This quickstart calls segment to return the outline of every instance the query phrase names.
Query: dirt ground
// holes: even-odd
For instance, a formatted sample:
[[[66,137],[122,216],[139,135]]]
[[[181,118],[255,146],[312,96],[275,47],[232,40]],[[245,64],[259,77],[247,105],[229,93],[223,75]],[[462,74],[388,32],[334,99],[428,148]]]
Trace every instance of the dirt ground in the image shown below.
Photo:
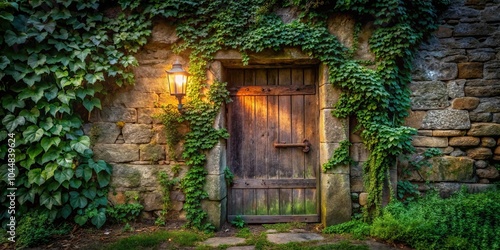
[[[42,245],[32,248],[24,248],[30,250],[62,250],[85,249],[92,249],[96,246],[102,245],[114,242],[121,238],[124,238],[132,235],[157,231],[160,230],[180,230],[184,224],[184,221],[168,221],[167,226],[155,226],[153,221],[144,221],[130,224],[134,231],[123,231],[123,225],[105,225],[102,229],[88,228],[83,228],[75,226],[70,233],[62,236],[58,236],[52,239],[48,244]],[[333,243],[348,239],[355,244],[365,244],[369,245],[371,249],[398,249],[411,250],[402,245],[391,245],[370,239],[363,241],[358,241],[350,239],[344,236],[336,235],[326,235],[325,240],[321,243]],[[215,232],[214,237],[230,237],[235,236],[239,230],[227,222],[219,231]],[[295,229],[298,232],[306,232],[321,233],[322,227],[318,224],[306,224],[305,228]],[[254,235],[268,230],[261,225],[246,225]],[[5,244],[0,246],[0,249],[10,250],[15,248],[11,245]],[[371,245],[380,247],[372,248]]]

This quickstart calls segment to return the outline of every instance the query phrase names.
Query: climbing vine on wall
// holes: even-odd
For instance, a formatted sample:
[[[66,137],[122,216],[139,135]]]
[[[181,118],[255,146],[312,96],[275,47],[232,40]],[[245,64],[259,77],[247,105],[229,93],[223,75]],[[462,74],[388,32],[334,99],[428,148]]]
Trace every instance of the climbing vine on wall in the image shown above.
[[[2,161],[0,186],[1,218],[4,226],[10,216],[20,216],[29,209],[40,210],[50,215],[51,221],[58,218],[71,219],[81,225],[89,222],[98,227],[102,226],[106,220],[107,190],[111,175],[111,166],[102,160],[93,161],[90,146],[90,138],[82,133],[83,120],[75,109],[85,110],[88,114],[96,108],[101,108],[100,96],[107,91],[102,82],[106,80],[120,85],[132,82],[133,76],[130,69],[138,63],[132,55],[146,42],[151,29],[151,22],[141,15],[126,15],[118,9],[111,9],[97,0],[74,1],[70,0],[43,1],[39,0],[23,0],[11,1],[1,0],[0,5],[0,93],[2,100],[0,111],[1,120],[0,137],[0,159],[8,157],[15,161]],[[16,188],[16,215],[8,213],[9,202],[7,198],[8,187]],[[8,139],[16,142],[7,150]],[[104,16],[104,10],[110,11]]]
[[[281,1],[229,1],[220,0],[216,1],[173,1],[169,2],[175,11],[164,12],[164,17],[177,17],[176,21],[178,36],[184,41],[177,46],[178,51],[189,48],[192,52],[192,59],[201,65],[209,61],[214,53],[221,49],[237,49],[242,52],[244,64],[249,61],[248,52],[259,52],[265,49],[279,50],[287,46],[296,46],[323,62],[329,69],[329,83],[343,91],[332,115],[341,118],[356,117],[359,125],[354,129],[361,130],[361,136],[370,153],[368,161],[364,166],[366,185],[369,193],[366,217],[369,219],[379,215],[382,198],[382,190],[387,180],[389,166],[395,164],[396,156],[413,150],[410,137],[416,132],[413,128],[401,126],[410,106],[410,94],[406,85],[411,81],[411,68],[413,56],[418,46],[436,27],[438,11],[449,3],[445,0],[425,1],[407,1],[393,0],[371,1],[362,0],[352,1],[307,1],[303,0]],[[353,57],[356,47],[346,48],[327,29],[326,20],[328,15],[343,12],[351,14],[357,22],[355,35],[359,33],[361,25],[370,22],[374,24],[374,31],[369,41],[371,51],[375,54],[376,58],[373,62],[359,61]],[[349,144],[346,140],[325,167],[326,169],[351,162],[347,155]],[[285,24],[273,11],[284,7],[295,8],[299,14],[295,20]],[[199,93],[203,85],[196,85],[195,93]]]
[[[89,0],[83,1],[61,0],[46,1],[32,0],[6,1],[0,1],[0,89],[2,98],[1,156],[5,159],[7,135],[14,134],[16,141],[15,157],[18,171],[15,185],[19,188],[20,205],[29,204],[51,211],[55,217],[73,217],[81,224],[90,219],[95,225],[102,225],[105,193],[92,192],[108,185],[111,168],[105,162],[92,162],[89,138],[82,133],[82,120],[74,108],[81,107],[89,112],[101,106],[100,97],[107,90],[101,83],[106,80],[121,85],[134,79],[129,69],[137,64],[133,54],[144,44],[151,30],[151,18],[162,17],[175,23],[178,35],[183,41],[175,46],[177,52],[189,49],[191,78],[188,103],[185,114],[180,119],[190,124],[190,131],[186,136],[184,157],[191,168],[182,183],[186,198],[187,217],[191,226],[207,229],[206,214],[201,211],[201,200],[207,196],[203,191],[205,151],[214,146],[219,139],[228,136],[226,131],[214,129],[212,125],[222,103],[227,101],[227,93],[223,83],[215,82],[208,89],[205,73],[214,53],[222,49],[239,49],[246,64],[249,60],[248,53],[270,49],[279,50],[287,46],[296,46],[323,62],[329,69],[329,82],[343,91],[333,115],[340,118],[357,117],[362,137],[371,154],[364,167],[369,195],[367,217],[377,216],[380,211],[382,187],[387,178],[387,170],[395,161],[395,156],[411,149],[410,138],[414,130],[401,125],[410,105],[407,84],[410,80],[411,61],[419,43],[436,27],[437,10],[446,4],[446,0],[382,0],[378,1],[356,0],[320,1],[292,0],[258,0],[242,1],[220,0],[175,0],[159,1],[120,0],[117,5],[108,1]],[[326,23],[327,16],[339,12],[350,13],[360,25],[371,21],[375,28],[369,43],[376,58],[370,65],[352,57],[356,48],[346,48],[328,30]],[[285,24],[273,11],[284,7],[296,9],[297,19]],[[2,181],[2,190],[9,183]],[[94,197],[103,198],[99,203]]]

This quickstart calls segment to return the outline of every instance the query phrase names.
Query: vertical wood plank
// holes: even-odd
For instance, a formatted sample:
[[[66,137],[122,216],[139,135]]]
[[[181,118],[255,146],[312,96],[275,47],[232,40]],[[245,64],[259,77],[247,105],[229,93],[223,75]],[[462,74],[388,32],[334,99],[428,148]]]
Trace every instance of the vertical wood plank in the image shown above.
[[[243,214],[246,215],[255,215],[256,207],[255,197],[254,192],[256,190],[252,189],[243,189],[243,205],[244,203]]]
[[[279,111],[278,100],[278,96],[270,96],[267,98],[268,118],[267,128],[268,134],[268,140],[267,144],[269,147],[266,152],[267,166],[266,165],[267,171],[267,175],[269,179],[276,179],[279,177],[278,173],[280,161],[279,154],[279,149],[272,146],[274,142],[279,142],[279,123],[278,119],[279,117],[278,113]]]
[[[304,139],[308,139],[305,136],[305,129],[306,123],[305,119],[304,102],[304,96],[301,95],[291,96],[291,143],[301,143]],[[292,173],[292,178],[304,178],[305,168],[305,153],[299,148],[295,148],[290,150],[292,160],[293,158]],[[303,69],[291,69],[291,78],[292,84],[297,85],[303,85],[304,81],[303,76]]]
[[[315,178],[318,176],[318,172],[320,168],[319,163],[319,153],[318,122],[319,117],[318,106],[318,102],[317,95],[304,95],[304,108],[305,116],[304,120],[305,128],[305,136],[310,142],[312,146],[310,152],[304,155],[305,157],[305,178]],[[304,69],[304,85],[316,85],[316,92],[318,92],[316,72],[312,69]]]
[[[243,190],[241,189],[233,189],[232,192],[232,203],[231,201],[232,206],[235,206],[232,209],[233,213],[231,214],[236,215],[242,215],[243,213],[243,205],[244,207],[243,198]]]
[[[292,193],[292,189],[280,189],[280,215],[291,215],[292,213],[292,200],[293,202]]]
[[[242,137],[241,128],[243,120],[243,112],[242,101],[245,99],[242,97],[234,97],[233,102],[228,105],[230,111],[229,115],[229,119],[232,120],[227,124],[229,125],[228,129],[230,134],[228,146],[228,159],[229,167],[233,173],[236,179],[243,178],[243,171],[241,155],[242,143],[241,145]]]
[[[255,70],[253,69],[245,69],[244,72],[244,86],[254,86],[255,84]]]
[[[268,215],[269,211],[268,204],[268,200],[267,189],[258,189],[256,190],[255,190],[256,210],[256,215]]]
[[[240,153],[241,154],[242,162],[243,174],[244,178],[255,178],[255,154],[254,131],[254,120],[255,116],[254,107],[254,96],[244,96],[244,120],[241,133],[242,139],[241,143],[242,145]]]
[[[305,214],[319,214],[318,200],[318,196],[316,190],[317,189],[306,189],[305,192]]]
[[[291,96],[278,96],[279,104],[279,115],[278,119],[279,125],[279,143],[292,143],[291,139]],[[278,173],[280,178],[291,178],[293,173],[292,166],[292,156],[291,152],[294,148],[280,148],[279,151],[280,163]],[[288,67],[284,69],[279,69],[279,85],[291,85],[291,71]]]
[[[269,215],[279,215],[280,213],[280,196],[279,189],[268,189],[268,207]]]
[[[293,194],[292,196],[293,198],[293,214],[297,214],[295,215],[301,214],[305,214],[306,209],[305,208],[305,189],[294,189],[292,190]]]
[[[265,69],[256,69],[255,72],[255,85],[260,86],[264,86],[268,84],[267,81],[267,70]]]

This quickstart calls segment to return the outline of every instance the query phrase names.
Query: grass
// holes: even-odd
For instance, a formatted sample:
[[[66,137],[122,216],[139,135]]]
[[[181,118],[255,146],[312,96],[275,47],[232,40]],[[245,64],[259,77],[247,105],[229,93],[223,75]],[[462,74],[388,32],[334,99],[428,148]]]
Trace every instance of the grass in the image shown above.
[[[288,232],[293,229],[302,229],[306,228],[306,224],[302,222],[292,222],[288,223],[283,223],[269,224],[265,224],[262,226],[268,230],[275,230],[278,232]]]
[[[134,235],[126,238],[121,239],[116,242],[106,245],[102,247],[95,247],[91,249],[108,250],[120,250],[139,249],[137,250],[146,249],[158,249],[163,243],[167,243],[161,247],[167,247],[163,249],[178,249],[182,247],[193,247],[197,244],[195,243],[203,240],[207,238],[207,235],[198,232],[188,231],[165,231],[162,230],[154,232]]]

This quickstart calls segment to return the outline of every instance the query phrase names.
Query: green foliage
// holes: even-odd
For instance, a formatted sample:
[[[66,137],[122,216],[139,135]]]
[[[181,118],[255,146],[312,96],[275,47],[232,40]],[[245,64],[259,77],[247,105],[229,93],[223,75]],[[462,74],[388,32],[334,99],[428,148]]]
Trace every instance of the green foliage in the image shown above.
[[[60,235],[67,234],[70,230],[70,226],[66,224],[57,225],[57,226],[53,224],[53,219],[50,218],[51,215],[46,211],[33,211],[25,214],[20,220],[17,229],[16,247],[21,248],[28,247],[32,247],[41,244],[47,243],[51,241],[51,237],[55,235]]]
[[[234,179],[234,175],[228,167],[225,167],[224,171],[223,171],[227,186],[231,186],[233,183]]]
[[[19,208],[15,215],[21,215],[34,208],[46,210],[51,218],[72,219],[80,226],[89,222],[98,227],[102,226],[106,220],[107,190],[111,174],[111,166],[104,162],[92,160],[93,154],[90,148],[90,138],[83,134],[81,116],[75,112],[76,108],[90,112],[101,107],[100,98],[107,92],[101,83],[110,78],[119,85],[132,82],[133,76],[130,69],[138,63],[132,55],[147,41],[151,23],[142,15],[125,15],[109,16],[103,15],[105,8],[98,0],[80,1],[19,1],[2,2],[0,16],[3,20],[0,25],[0,95],[2,99],[0,114],[3,118],[0,134],[14,133],[17,176],[14,184],[17,189]],[[6,165],[2,165],[2,180],[0,184],[2,209],[6,205],[5,193],[8,184],[5,173]],[[0,157],[5,157],[7,138],[1,135]],[[9,214],[2,213],[2,220]]]
[[[290,222],[288,223],[284,223],[268,224],[264,224],[263,227],[269,230],[272,229],[277,231],[278,232],[288,232],[293,229],[304,229],[306,228],[306,224],[302,222]]]
[[[362,239],[366,237],[370,236],[370,232],[371,226],[365,222],[358,220],[352,220],[347,222],[336,225],[330,226],[324,229],[322,233],[333,234],[350,234],[356,239]]]
[[[447,199],[442,199],[436,194],[427,196],[406,206],[400,202],[394,202],[385,208],[382,216],[374,220],[371,228],[371,235],[378,238],[392,242],[404,242],[417,249],[496,249],[500,248],[499,227],[500,216],[497,211],[500,207],[500,194],[497,190],[476,194],[468,194],[463,191]]]
[[[349,155],[351,143],[347,140],[344,140],[339,143],[339,147],[334,151],[334,155],[333,156],[328,162],[323,165],[323,170],[326,171],[335,167],[343,165],[348,165],[354,163],[352,159]]]
[[[250,230],[250,228],[246,227],[242,227],[244,228],[240,228],[240,231],[239,229],[235,236],[238,237],[245,238],[249,238],[253,235],[252,234]]]
[[[121,239],[114,243],[103,246],[98,249],[122,250],[135,249],[157,249],[163,242],[168,242],[168,249],[182,249],[188,247],[194,247],[196,243],[207,238],[204,234],[188,231],[170,231],[161,230],[150,233],[139,234],[128,237]]]
[[[106,214],[111,221],[115,223],[127,223],[136,220],[136,219],[144,208],[141,204],[135,203],[131,203],[127,204],[117,204],[113,206],[109,206],[106,210]]]
[[[175,148],[178,144],[183,138],[183,135],[179,131],[181,115],[176,107],[170,104],[162,107],[163,112],[156,117],[161,120],[165,127],[166,139],[166,143],[168,148],[169,156],[170,158],[175,159],[175,154],[176,150]]]
[[[232,225],[238,228],[244,228],[246,224],[246,223],[241,215],[237,215],[231,222]]]
[[[165,225],[166,222],[165,219],[171,207],[170,192],[171,190],[172,192],[173,187],[179,183],[179,179],[177,178],[171,178],[169,174],[168,173],[164,171],[160,171],[158,174],[158,179],[162,189],[163,199],[162,211],[160,213],[159,217],[156,219],[155,224],[158,225]],[[179,165],[174,165],[174,167],[172,167],[173,177],[177,177],[180,170],[180,169]]]

